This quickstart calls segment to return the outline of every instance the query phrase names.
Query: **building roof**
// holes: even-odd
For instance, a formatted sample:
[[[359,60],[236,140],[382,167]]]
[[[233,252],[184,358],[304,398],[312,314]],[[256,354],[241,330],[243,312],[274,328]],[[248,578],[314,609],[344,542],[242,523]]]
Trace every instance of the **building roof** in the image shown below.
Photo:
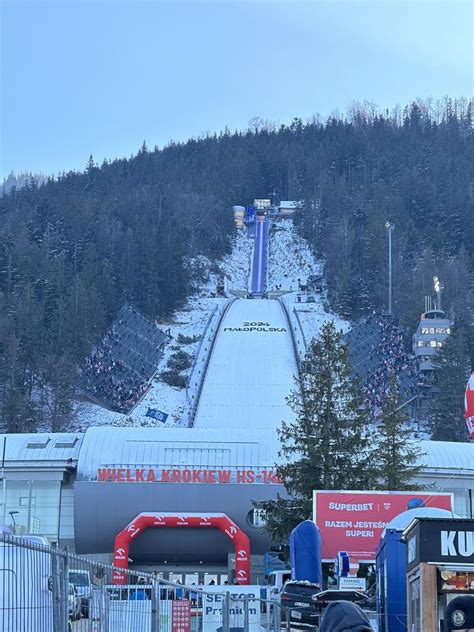
[[[83,437],[82,433],[36,433],[34,434],[8,434],[0,435],[0,465],[4,465],[10,468],[15,467],[74,467],[77,462]]]
[[[299,203],[297,202],[299,201],[280,201],[279,205],[278,205],[281,209],[281,207],[288,208],[297,208]]]
[[[451,473],[470,475],[474,475],[474,443],[449,442],[439,441],[422,441],[418,443],[423,454],[422,461],[424,468],[429,471],[433,471]]]
[[[78,467],[78,479],[89,480],[95,476],[99,467],[184,467],[203,468],[272,468],[278,459],[279,442],[276,430],[256,430],[243,435],[242,430],[226,428],[221,429],[195,428],[133,428],[102,427],[91,427],[84,433],[49,433],[0,435],[0,468],[4,460],[6,468],[25,468]],[[435,475],[474,477],[474,443],[430,441],[416,441],[422,455],[423,475]]]
[[[275,430],[261,430],[248,433],[245,439],[241,430],[198,428],[117,428],[97,427],[88,429],[85,435],[79,457],[77,479],[82,480],[95,480],[98,468],[122,468],[149,467],[186,469],[205,468],[228,469],[273,467],[278,452],[278,438]]]
[[[399,531],[404,531],[415,519],[428,517],[435,518],[454,518],[458,517],[453,512],[443,509],[435,507],[419,507],[417,508],[408,510],[397,515],[388,523],[384,532],[388,529],[393,529]]]

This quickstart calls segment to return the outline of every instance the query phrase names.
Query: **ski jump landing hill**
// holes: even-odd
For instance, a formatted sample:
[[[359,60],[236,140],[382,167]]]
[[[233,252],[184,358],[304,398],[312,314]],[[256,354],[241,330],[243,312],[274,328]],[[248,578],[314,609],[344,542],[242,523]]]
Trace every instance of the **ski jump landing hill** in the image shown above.
[[[294,417],[284,399],[290,392],[297,369],[293,346],[285,313],[279,300],[262,300],[240,299],[233,302],[223,319],[216,335],[193,426],[199,428],[231,428],[236,429],[277,428],[283,420],[289,421]]]
[[[290,334],[291,328],[281,302],[276,299],[249,299],[234,300],[222,319],[213,343],[209,362],[198,404],[193,426],[197,428],[276,429],[283,420],[290,421],[295,417],[284,399],[289,395],[297,369],[294,345]],[[251,296],[265,296],[267,288],[267,248],[270,222],[264,217],[257,217],[251,277]]]

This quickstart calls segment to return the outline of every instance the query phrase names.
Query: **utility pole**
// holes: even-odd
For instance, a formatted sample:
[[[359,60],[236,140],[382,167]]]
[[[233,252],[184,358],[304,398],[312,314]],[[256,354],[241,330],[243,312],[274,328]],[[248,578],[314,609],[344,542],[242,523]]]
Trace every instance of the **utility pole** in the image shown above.
[[[392,261],[392,233],[395,227],[393,223],[387,220],[385,226],[388,231],[389,242],[388,247],[388,264],[389,268],[388,289],[388,300],[389,298],[388,307],[388,311],[389,315],[392,315]]]

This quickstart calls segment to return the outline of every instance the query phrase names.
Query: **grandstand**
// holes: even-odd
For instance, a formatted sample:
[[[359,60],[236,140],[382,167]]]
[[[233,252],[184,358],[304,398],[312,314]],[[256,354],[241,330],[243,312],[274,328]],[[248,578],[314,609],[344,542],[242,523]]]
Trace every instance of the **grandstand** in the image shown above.
[[[402,400],[408,403],[416,398],[417,390],[418,374],[413,356],[408,355],[404,349],[402,335],[393,317],[387,314],[374,314],[360,322],[344,335],[344,341],[348,346],[352,362],[353,374],[363,385],[366,398],[366,404],[375,418],[380,416],[380,406],[384,398],[390,391],[392,376],[396,376]]]
[[[104,407],[117,412],[128,413],[148,390],[150,380],[155,373],[167,338],[166,334],[130,305],[124,305],[120,310],[114,322],[83,366],[78,383],[79,390],[87,397]]]

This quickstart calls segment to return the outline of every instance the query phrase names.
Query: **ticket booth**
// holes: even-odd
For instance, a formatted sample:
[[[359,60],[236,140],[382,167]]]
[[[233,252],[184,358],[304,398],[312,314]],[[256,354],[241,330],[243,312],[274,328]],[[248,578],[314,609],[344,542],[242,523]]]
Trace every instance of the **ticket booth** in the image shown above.
[[[404,532],[403,536],[407,546],[407,584],[408,630],[412,632],[438,632],[445,629],[444,620],[447,603],[456,596],[462,594],[474,594],[474,520],[452,519],[421,518],[414,520]]]

